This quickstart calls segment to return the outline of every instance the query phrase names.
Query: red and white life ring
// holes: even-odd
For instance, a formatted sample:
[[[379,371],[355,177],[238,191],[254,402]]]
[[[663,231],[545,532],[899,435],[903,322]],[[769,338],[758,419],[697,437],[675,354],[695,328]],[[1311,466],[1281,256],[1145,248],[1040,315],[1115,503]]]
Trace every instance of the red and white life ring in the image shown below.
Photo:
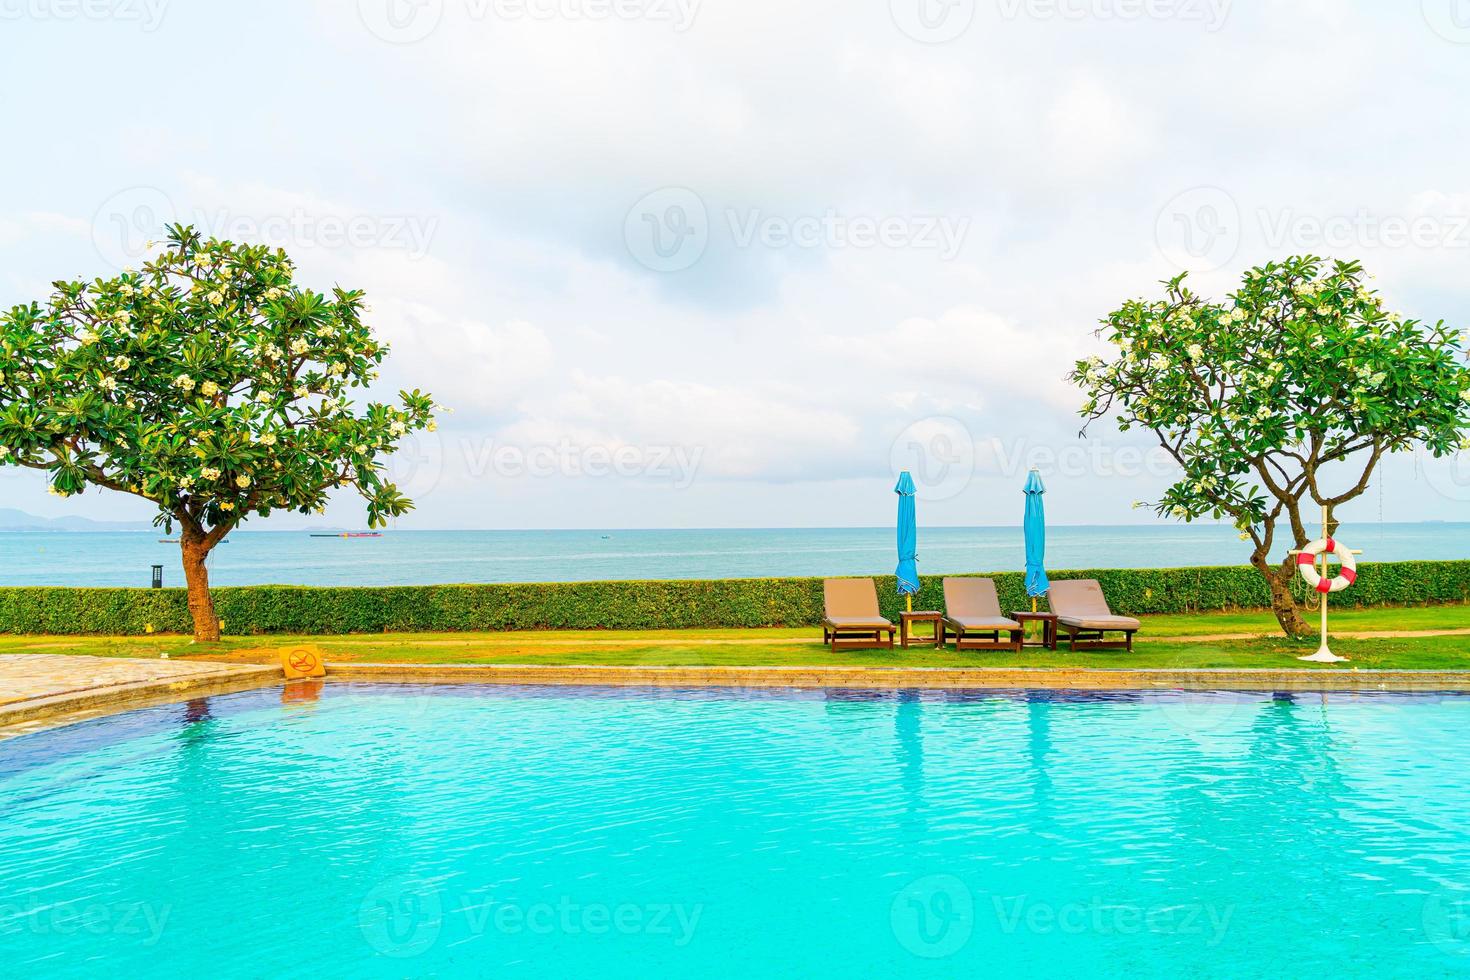
[[[1329,537],[1325,540],[1317,540],[1307,545],[1297,556],[1299,572],[1309,587],[1323,594],[1340,592],[1352,585],[1356,578],[1356,564],[1352,552],[1341,542]],[[1339,573],[1331,579],[1324,579],[1316,568],[1316,559],[1324,553],[1337,555],[1341,563]]]

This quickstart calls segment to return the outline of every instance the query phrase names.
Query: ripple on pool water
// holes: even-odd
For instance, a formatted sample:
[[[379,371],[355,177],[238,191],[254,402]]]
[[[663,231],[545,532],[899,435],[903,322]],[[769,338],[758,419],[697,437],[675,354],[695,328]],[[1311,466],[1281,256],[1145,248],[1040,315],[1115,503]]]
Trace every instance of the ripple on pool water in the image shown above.
[[[149,974],[204,970],[215,976],[308,975],[798,975],[1125,973],[1152,976],[1437,975],[1470,971],[1469,699],[1447,696],[651,691],[329,684],[318,702],[283,703],[278,689],[124,714],[0,744],[0,960],[22,975],[83,976],[105,969]]]

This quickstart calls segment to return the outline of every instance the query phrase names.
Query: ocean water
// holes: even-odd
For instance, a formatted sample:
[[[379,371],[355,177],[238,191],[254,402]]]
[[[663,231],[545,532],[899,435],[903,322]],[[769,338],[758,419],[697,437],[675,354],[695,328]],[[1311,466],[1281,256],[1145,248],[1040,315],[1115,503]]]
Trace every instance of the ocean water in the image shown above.
[[[402,977],[901,976],[1436,977],[1470,973],[1470,766],[1470,698],[1456,696],[677,691],[344,685],[280,688],[140,711],[0,743],[0,959],[10,976]]]
[[[890,574],[897,563],[893,528],[829,529],[538,531],[388,531],[380,538],[314,538],[303,532],[237,532],[215,549],[210,565],[212,584],[370,585]],[[165,585],[183,584],[178,545],[160,543],[161,533],[108,532],[104,533],[0,533],[0,585],[148,586],[153,563],[164,566]],[[1048,532],[1049,568],[1160,567],[1243,564],[1249,550],[1227,525],[1158,525],[1117,527],[1051,527]],[[1024,566],[1023,541],[1019,527],[919,529],[920,575],[1015,570]],[[1365,552],[1361,560],[1470,559],[1470,524],[1367,524],[1342,529],[1341,538]]]

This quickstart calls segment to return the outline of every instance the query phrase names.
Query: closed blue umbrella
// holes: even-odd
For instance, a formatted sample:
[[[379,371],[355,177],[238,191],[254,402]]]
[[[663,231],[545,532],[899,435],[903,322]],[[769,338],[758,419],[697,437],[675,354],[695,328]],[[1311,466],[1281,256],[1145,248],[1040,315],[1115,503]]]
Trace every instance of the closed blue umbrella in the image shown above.
[[[1044,567],[1045,549],[1045,515],[1043,497],[1045,489],[1039,473],[1034,468],[1029,474],[1023,491],[1026,496],[1023,526],[1025,540],[1026,574],[1025,584],[1027,593],[1032,599],[1032,607],[1035,612],[1037,597],[1046,593],[1050,584]]]
[[[921,589],[916,564],[917,536],[915,498],[915,486],[909,471],[903,471],[894,490],[899,496],[897,531],[897,545],[899,561],[896,572],[898,594],[910,597]],[[912,601],[909,597],[907,606],[911,609]]]

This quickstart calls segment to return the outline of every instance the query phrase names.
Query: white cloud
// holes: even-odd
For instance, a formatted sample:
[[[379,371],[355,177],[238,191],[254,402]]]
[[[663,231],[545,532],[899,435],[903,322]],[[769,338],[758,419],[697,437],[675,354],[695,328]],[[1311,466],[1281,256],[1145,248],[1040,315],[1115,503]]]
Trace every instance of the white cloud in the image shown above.
[[[555,351],[543,330],[526,321],[514,320],[495,326],[473,320],[451,318],[425,306],[410,305],[400,316],[384,322],[380,316],[378,332],[392,347],[392,377],[431,390],[437,401],[455,410],[457,425],[510,413],[522,397],[546,385],[555,365]]]
[[[702,458],[701,476],[722,479],[783,481],[821,474],[825,478],[850,473],[863,447],[858,443],[859,424],[847,414],[766,386],[716,386],[690,381],[664,380],[638,381],[617,377],[597,377],[576,372],[563,387],[541,399],[527,399],[526,417],[502,430],[501,440],[518,445],[551,445],[564,440],[579,446],[679,447]]]
[[[487,4],[445,1],[442,26],[419,43],[388,45],[364,28],[356,0],[320,0],[249,18],[226,5],[203,5],[134,40],[144,51],[211,50],[210,103],[231,111],[171,115],[145,125],[114,115],[88,121],[99,154],[7,157],[5,304],[44,297],[49,281],[105,271],[95,238],[98,209],[166,199],[185,216],[223,216],[221,233],[281,232],[308,286],[365,288],[374,325],[394,348],[382,387],[419,386],[460,411],[445,426],[456,440],[702,447],[702,489],[652,504],[594,481],[546,480],[515,485],[546,523],[603,520],[656,526],[673,505],[684,524],[782,523],[790,496],[760,482],[804,481],[805,513],[836,523],[867,519],[841,479],[866,474],[882,485],[892,439],[924,417],[955,417],[984,440],[1063,446],[1076,437],[1075,394],[1060,380],[1074,358],[1094,350],[1096,321],[1128,296],[1155,295],[1174,270],[1154,237],[1162,208],[1191,187],[1223,187],[1247,221],[1236,256],[1191,283],[1213,295],[1228,290],[1246,264],[1273,257],[1254,215],[1290,207],[1305,215],[1464,213],[1469,190],[1457,167],[1470,136],[1449,125],[1470,61],[1426,25],[1417,6],[1289,0],[1233,5],[1218,32],[1187,20],[1017,16],[981,3],[971,29],[945,45],[922,45],[897,29],[886,2],[701,2],[692,27],[560,19],[474,20]],[[636,264],[622,232],[632,202],[665,185],[694,188],[717,219],[729,208],[788,221],[831,211],[846,219],[936,215],[969,224],[954,258],[912,248],[740,247],[720,228],[701,259],[684,272],[659,274]],[[1452,319],[1470,298],[1462,249],[1385,249],[1361,253],[1396,307]],[[85,69],[14,105],[16,131],[40,132],[102,85],[116,104],[148,104],[150,77]],[[16,21],[12,69],[39,78],[54,64],[108,65],[117,36]],[[425,526],[487,523],[483,499],[504,489],[493,480],[449,472],[414,520]],[[1149,490],[1108,484],[1051,503],[1085,521],[1132,520],[1125,503]],[[336,241],[323,222],[366,219],[367,239]],[[292,112],[258,89],[262,50]],[[989,512],[982,499],[951,503],[956,522]],[[1001,510],[1014,511],[1014,488],[1000,479]]]
[[[1048,140],[1055,172],[1075,178],[1099,179],[1114,176],[1119,167],[1153,152],[1155,141],[1153,128],[1140,109],[1126,102],[1121,95],[1093,75],[1080,74],[1073,77],[1057,95],[1047,115]]]
[[[1076,394],[1061,378],[1081,347],[1073,338],[1058,339],[1039,328],[1026,329],[992,312],[971,308],[956,308],[933,319],[910,317],[888,330],[864,336],[827,335],[822,341],[840,357],[879,370],[890,370],[900,364],[905,382],[927,381],[951,390],[968,392],[988,405],[1017,399],[1041,401],[1061,409],[1075,409]],[[925,390],[932,396],[934,387]]]

